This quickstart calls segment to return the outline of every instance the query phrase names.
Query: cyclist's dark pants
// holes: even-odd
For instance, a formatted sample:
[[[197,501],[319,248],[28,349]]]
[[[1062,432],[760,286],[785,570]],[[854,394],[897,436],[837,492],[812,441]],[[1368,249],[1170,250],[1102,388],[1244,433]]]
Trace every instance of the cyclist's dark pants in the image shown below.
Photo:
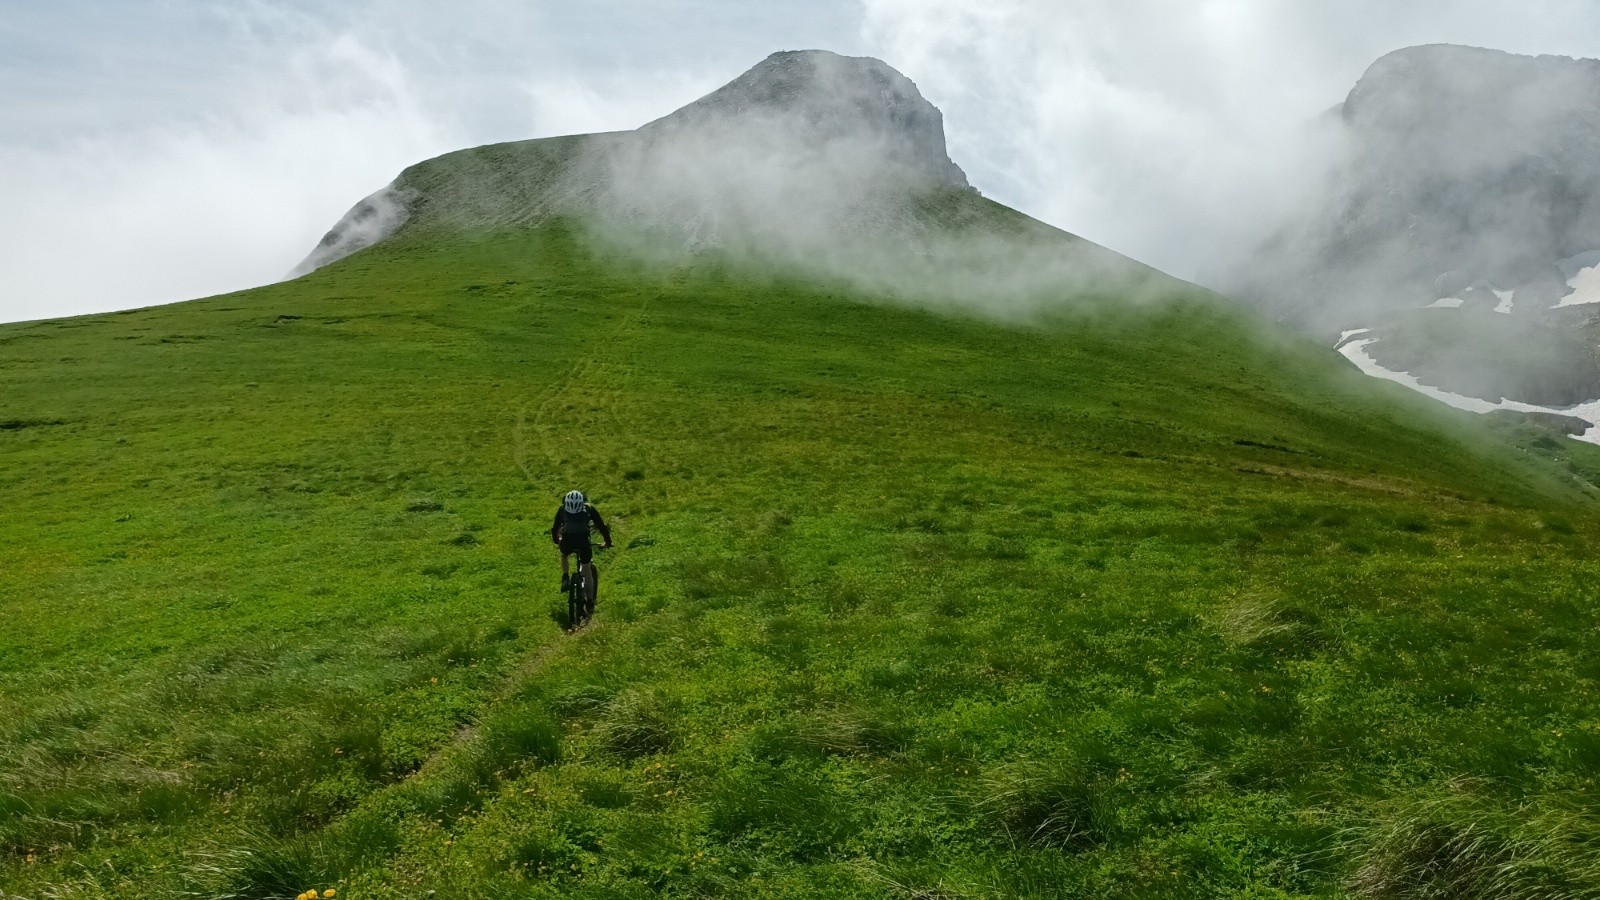
[[[592,543],[586,535],[582,537],[563,535],[560,546],[563,555],[578,554],[580,564],[592,563],[593,553]]]

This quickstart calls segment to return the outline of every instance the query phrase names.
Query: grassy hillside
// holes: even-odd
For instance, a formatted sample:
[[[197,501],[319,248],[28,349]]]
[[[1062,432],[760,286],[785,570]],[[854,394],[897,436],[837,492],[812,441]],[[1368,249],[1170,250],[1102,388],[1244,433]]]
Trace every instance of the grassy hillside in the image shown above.
[[[1118,312],[1113,303],[1013,328],[697,265],[656,273],[593,257],[555,220],[538,230],[391,241],[292,283],[177,306],[0,328],[0,898],[294,897],[310,887],[351,898],[743,896],[976,897],[1594,897],[1599,727],[1593,505],[1570,469],[1501,444],[1473,420],[1361,376],[1331,353],[1266,332],[1209,296],[1183,294]],[[585,488],[617,532],[594,625],[568,636],[547,527],[561,492]]]

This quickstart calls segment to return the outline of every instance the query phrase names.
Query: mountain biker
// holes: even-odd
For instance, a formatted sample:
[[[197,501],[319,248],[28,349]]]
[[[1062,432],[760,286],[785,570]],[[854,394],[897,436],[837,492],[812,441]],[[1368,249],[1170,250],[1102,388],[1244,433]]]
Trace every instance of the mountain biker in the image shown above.
[[[588,504],[584,494],[580,491],[574,490],[565,495],[562,505],[557,510],[551,532],[552,539],[561,551],[562,577],[562,592],[570,588],[569,557],[577,553],[580,566],[591,566],[593,550],[590,538],[590,524],[597,528],[604,539],[603,549],[612,548],[612,539],[608,528],[598,511]],[[589,572],[592,585],[592,568]]]

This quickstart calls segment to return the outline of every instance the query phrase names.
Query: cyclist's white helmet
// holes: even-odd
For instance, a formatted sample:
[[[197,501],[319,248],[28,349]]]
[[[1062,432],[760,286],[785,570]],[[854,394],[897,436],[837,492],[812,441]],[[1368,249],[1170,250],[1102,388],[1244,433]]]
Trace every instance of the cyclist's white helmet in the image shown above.
[[[581,491],[574,490],[566,494],[563,501],[564,509],[569,513],[578,513],[582,511],[586,503],[586,499],[584,495]]]

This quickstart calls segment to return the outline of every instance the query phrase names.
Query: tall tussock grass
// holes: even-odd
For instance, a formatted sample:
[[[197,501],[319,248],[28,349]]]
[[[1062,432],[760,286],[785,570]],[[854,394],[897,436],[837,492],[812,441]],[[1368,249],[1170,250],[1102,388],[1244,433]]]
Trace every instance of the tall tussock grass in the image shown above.
[[[905,749],[910,739],[905,729],[889,718],[869,711],[844,707],[825,707],[806,714],[789,717],[757,727],[747,741],[750,751],[760,758],[780,761],[792,757],[821,756],[855,756],[891,753]]]
[[[284,838],[253,832],[242,833],[230,842],[231,846],[200,851],[193,856],[185,895],[213,900],[280,900],[297,896],[309,888],[322,888],[340,883],[357,870],[392,855],[401,842],[398,826],[380,816],[357,814],[319,832]]]
[[[1381,810],[1373,822],[1348,834],[1345,850],[1356,863],[1346,885],[1354,896],[1376,900],[1592,900],[1600,897],[1600,823],[1590,814],[1552,804],[1502,805],[1461,793],[1417,801],[1397,802]]]
[[[604,708],[599,729],[604,747],[624,758],[636,758],[670,751],[678,742],[672,706],[653,692],[628,691],[611,700]]]
[[[1104,843],[1115,833],[1115,810],[1096,771],[1082,761],[1069,755],[1039,760],[1020,760],[997,767],[979,780],[979,789],[972,801],[983,820],[996,832],[1005,835],[1013,846],[1052,847],[1071,852],[1082,852]]]

